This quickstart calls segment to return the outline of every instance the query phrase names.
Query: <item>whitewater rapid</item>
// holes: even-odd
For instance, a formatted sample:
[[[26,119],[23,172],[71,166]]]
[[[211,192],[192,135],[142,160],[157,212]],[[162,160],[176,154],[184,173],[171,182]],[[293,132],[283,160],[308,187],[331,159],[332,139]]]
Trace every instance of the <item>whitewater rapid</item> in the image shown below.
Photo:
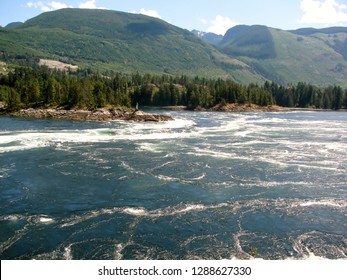
[[[5,259],[223,259],[247,259],[252,258],[277,259],[347,259],[347,171],[347,113],[332,112],[240,113],[236,114],[204,112],[166,112],[174,117],[174,121],[162,123],[131,123],[120,121],[104,123],[83,123],[0,117],[0,222],[2,233],[0,240],[0,258]]]

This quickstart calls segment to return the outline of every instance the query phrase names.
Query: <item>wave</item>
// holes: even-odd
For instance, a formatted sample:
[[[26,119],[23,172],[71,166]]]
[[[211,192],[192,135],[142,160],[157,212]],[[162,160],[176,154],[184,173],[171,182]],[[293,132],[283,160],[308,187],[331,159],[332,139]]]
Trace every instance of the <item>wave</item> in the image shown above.
[[[48,224],[55,223],[60,224],[60,227],[69,227],[103,215],[111,215],[120,213],[136,217],[144,217],[155,218],[179,215],[210,210],[218,210],[223,209],[229,212],[235,212],[252,209],[252,210],[267,209],[282,209],[281,211],[292,213],[293,208],[294,209],[313,207],[329,207],[343,210],[347,208],[347,201],[335,198],[327,199],[302,200],[294,198],[292,199],[255,199],[240,201],[233,201],[214,204],[190,203],[183,203],[153,210],[149,210],[143,207],[117,207],[96,209],[87,212],[82,215],[75,215],[70,218],[59,221],[47,215],[34,215],[28,216],[16,214],[0,216],[0,221],[15,221],[24,220],[31,224]]]
[[[0,253],[5,251],[29,232],[34,229],[35,225],[48,226],[53,223],[61,229],[73,227],[87,221],[93,229],[101,221],[111,221],[109,216],[118,215],[127,215],[135,220],[129,224],[128,241],[115,241],[111,258],[122,259],[125,253],[137,247],[133,237],[135,228],[141,219],[157,220],[166,217],[190,221],[192,217],[188,215],[198,213],[209,211],[222,218],[231,217],[237,217],[236,232],[224,232],[215,231],[191,235],[180,242],[185,249],[190,247],[185,258],[202,258],[206,257],[215,258],[242,259],[267,258],[275,256],[266,251],[255,256],[250,251],[251,244],[258,244],[262,238],[277,248],[276,258],[301,259],[346,258],[346,251],[331,243],[331,239],[338,240],[343,237],[336,235],[330,237],[323,233],[317,232],[310,232],[290,237],[288,242],[292,244],[293,256],[289,255],[282,239],[270,233],[259,234],[243,228],[244,220],[250,213],[269,211],[274,215],[282,216],[283,214],[300,216],[301,210],[310,207],[331,207],[345,211],[347,202],[341,199],[304,200],[296,199],[253,199],[242,201],[232,201],[212,204],[196,203],[180,203],[176,205],[151,210],[143,207],[126,206],[97,209],[90,211],[61,220],[45,215],[35,215],[31,216],[19,215],[0,216],[0,221],[13,221],[24,220],[29,222],[13,236],[1,244]],[[74,259],[73,248],[77,243],[66,244],[67,240],[52,252],[34,257],[45,259]],[[81,233],[91,227],[86,225],[78,228],[74,235],[78,234],[82,228]],[[214,243],[219,242],[221,247],[228,250],[215,250]],[[199,253],[202,249],[206,255]],[[87,243],[92,240],[81,241]],[[148,258],[148,254],[142,256]],[[226,235],[230,236],[225,239]]]
[[[347,201],[342,200],[342,201],[332,199],[330,200],[311,200],[300,203],[301,208],[302,207],[309,207],[320,206],[324,207],[341,208],[347,208]]]
[[[197,177],[193,178],[182,178],[172,177],[164,175],[154,175],[154,177],[158,178],[160,180],[171,182],[178,182],[189,183],[202,180],[206,175],[206,173],[203,173],[203,174]]]
[[[120,211],[121,212],[125,214],[127,214],[133,216],[148,216],[149,214],[149,212],[143,208],[129,207],[127,208],[125,208]]]
[[[113,142],[123,140],[131,141],[154,140],[174,139],[192,137],[197,134],[190,129],[195,126],[194,122],[190,120],[179,119],[175,121],[155,124],[147,123],[127,123],[122,125],[116,124],[114,127],[78,130],[46,130],[42,131],[36,130],[20,131],[13,131],[10,133],[2,132],[0,135],[0,153],[12,152],[17,151],[48,147],[51,146],[61,148],[63,144],[72,143],[88,143]]]
[[[342,245],[344,241],[339,239],[343,238],[343,237],[332,234],[319,232],[320,231],[312,231],[301,234],[295,238],[291,237],[290,240],[292,244],[293,248],[297,255],[296,257],[287,257],[286,259],[318,260],[337,259],[347,259],[347,251],[343,249],[338,245],[329,244],[328,239],[338,239]]]

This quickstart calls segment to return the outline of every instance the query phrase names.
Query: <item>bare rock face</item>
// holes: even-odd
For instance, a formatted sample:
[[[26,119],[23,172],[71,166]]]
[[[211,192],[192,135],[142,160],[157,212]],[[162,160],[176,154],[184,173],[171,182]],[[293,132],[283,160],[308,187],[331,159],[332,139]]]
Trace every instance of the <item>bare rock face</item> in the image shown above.
[[[58,119],[62,120],[83,121],[103,121],[120,120],[140,122],[160,122],[173,120],[173,118],[169,116],[161,115],[156,115],[145,113],[141,111],[129,111],[123,108],[119,108],[112,110],[102,109],[93,111],[81,110],[72,110],[50,109],[22,109],[18,111],[9,113],[12,116],[34,118]]]

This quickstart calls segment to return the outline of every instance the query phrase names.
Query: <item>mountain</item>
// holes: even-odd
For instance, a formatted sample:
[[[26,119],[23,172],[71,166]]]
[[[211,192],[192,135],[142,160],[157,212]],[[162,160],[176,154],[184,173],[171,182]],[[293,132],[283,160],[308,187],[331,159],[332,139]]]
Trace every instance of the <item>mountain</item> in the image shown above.
[[[111,71],[129,73],[138,72],[145,73],[193,76],[231,78],[240,83],[263,83],[266,79],[285,85],[302,81],[320,86],[335,85],[347,87],[347,27],[338,27],[319,29],[309,28],[287,31],[260,25],[239,25],[228,30],[224,36],[196,31],[190,32],[159,19],[143,15],[105,10],[64,9],[45,13],[20,24],[11,25],[6,28],[0,28],[0,60],[9,66],[35,64],[41,59],[50,59],[76,65],[81,69],[90,68],[95,71]]]
[[[347,60],[347,27],[331,27],[329,28],[318,29],[310,28],[300,29],[292,31],[291,32],[295,34],[314,37],[319,38],[323,40],[337,52],[343,55],[344,59]]]
[[[24,23],[20,22],[13,22],[8,24],[4,27],[7,28],[14,28],[19,26]]]
[[[206,32],[195,30],[190,31],[196,36],[205,42],[211,45],[215,46],[219,45],[219,43],[223,40],[223,36],[222,35],[218,35],[214,33],[208,32]]]
[[[257,25],[251,26],[239,25],[228,30],[223,39],[218,45],[218,49],[226,54],[244,62],[252,67],[260,74],[268,79],[282,84],[295,83],[302,81],[321,86],[336,84],[347,87],[347,27],[339,27],[320,29],[307,28],[292,31],[288,31]]]
[[[224,52],[232,56],[236,57],[241,56],[245,56],[257,59],[268,59],[276,57],[276,51],[274,43],[273,37],[269,29],[265,26],[258,25],[254,26],[250,26],[240,25],[228,30],[219,45]]]
[[[53,59],[77,65],[81,68],[90,68],[101,71],[110,70],[118,72],[133,72],[137,71],[160,74],[165,73],[175,75],[185,74],[190,76],[221,77],[229,77],[244,83],[262,81],[266,80],[245,63],[221,53],[215,48],[205,43],[190,32],[167,23],[159,19],[143,15],[104,10],[64,9],[41,14],[14,28],[0,28],[0,56],[16,58],[30,58],[36,61],[40,58]]]

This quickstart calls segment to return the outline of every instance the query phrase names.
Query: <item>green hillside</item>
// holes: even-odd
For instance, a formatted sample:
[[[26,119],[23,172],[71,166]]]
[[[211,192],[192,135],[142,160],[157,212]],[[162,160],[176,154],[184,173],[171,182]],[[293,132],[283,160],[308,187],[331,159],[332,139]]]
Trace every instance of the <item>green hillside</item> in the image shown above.
[[[142,15],[102,10],[63,9],[57,11],[46,13],[34,18],[15,28],[0,28],[0,53],[4,57],[31,58],[36,60],[40,58],[53,59],[75,64],[83,68],[90,68],[101,71],[110,70],[122,72],[146,72],[150,73],[179,75],[184,74],[192,76],[198,75],[208,77],[229,77],[243,83],[263,81],[264,79],[244,63],[229,57],[197,38],[189,31],[176,27],[158,19]]]
[[[304,29],[300,29],[295,31],[291,31],[295,34],[304,35],[320,39],[330,46],[337,52],[343,55],[344,59],[347,60],[347,27],[329,27],[331,28],[317,29],[310,28]]]
[[[261,26],[236,26],[228,31],[218,48],[225,53],[231,55],[253,67],[260,74],[269,79],[282,84],[295,83],[302,81],[317,85],[323,86],[335,84],[347,87],[347,28],[334,28],[318,30],[316,29],[302,29],[295,31],[287,31]]]
[[[274,43],[272,35],[268,27],[259,25],[251,26],[240,25],[228,30],[219,46],[222,48],[225,53],[236,57],[240,56],[244,56],[253,58],[258,59],[276,58],[276,52]]]
[[[216,78],[230,78],[241,83],[262,83],[267,79],[282,84],[305,82],[319,86],[336,85],[347,87],[347,27],[337,27],[321,29],[306,28],[293,31],[285,31],[258,25],[250,26],[242,25],[231,28],[216,47],[202,41],[214,38],[213,34],[195,35],[187,30],[179,28],[159,19],[137,14],[103,10],[63,9],[42,14],[19,25],[10,25],[11,28],[0,28],[0,62],[5,62],[8,66],[37,64],[40,59],[52,59],[75,65],[83,69],[89,68],[101,72],[110,71],[128,73],[138,72],[142,73],[197,76]]]

